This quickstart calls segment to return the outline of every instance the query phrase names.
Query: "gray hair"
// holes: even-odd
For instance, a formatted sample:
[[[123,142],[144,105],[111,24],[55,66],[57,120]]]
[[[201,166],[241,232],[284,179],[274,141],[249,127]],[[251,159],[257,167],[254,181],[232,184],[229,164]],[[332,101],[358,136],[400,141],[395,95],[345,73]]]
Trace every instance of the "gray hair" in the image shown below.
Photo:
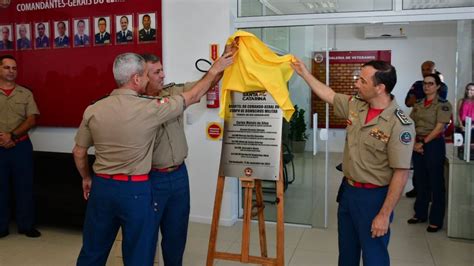
[[[115,80],[118,86],[122,86],[130,81],[131,77],[136,74],[140,75],[140,76],[144,74],[145,68],[145,60],[140,55],[133,53],[124,53],[117,56],[114,61],[113,68],[113,72]]]

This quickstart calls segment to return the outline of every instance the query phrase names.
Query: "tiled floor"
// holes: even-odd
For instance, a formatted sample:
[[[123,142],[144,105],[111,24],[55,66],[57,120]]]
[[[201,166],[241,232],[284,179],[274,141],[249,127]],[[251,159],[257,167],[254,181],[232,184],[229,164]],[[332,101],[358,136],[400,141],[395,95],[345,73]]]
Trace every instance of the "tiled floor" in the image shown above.
[[[392,236],[389,247],[392,265],[415,266],[435,265],[440,266],[474,266],[474,241],[459,240],[447,238],[445,230],[432,234],[425,232],[426,224],[414,225],[409,225],[405,222],[412,214],[412,208],[413,200],[403,197],[396,210],[394,221],[391,226]],[[18,235],[15,228],[11,228],[12,234],[0,240],[0,266],[61,266],[74,265],[78,253],[81,246],[81,231],[47,227],[40,227],[43,237],[36,239],[29,239],[22,235]],[[337,265],[337,248],[336,205],[333,198],[340,178],[330,178],[328,185],[329,195],[328,208],[328,229],[323,229],[289,226],[285,226],[285,265],[299,266],[310,265]],[[184,259],[184,265],[205,265],[210,227],[206,224],[190,223],[187,247]],[[241,222],[231,227],[220,227],[218,235],[218,250],[239,253],[241,242]],[[275,256],[275,224],[267,224],[267,237],[269,256]],[[257,224],[252,224],[252,230],[250,251],[252,255],[259,255]],[[340,155],[334,155],[330,161],[330,170],[340,161]],[[287,191],[287,198],[293,193],[297,195],[298,182]],[[214,265],[240,265],[242,264],[226,261],[217,261]],[[293,207],[286,205],[287,211]],[[330,171],[333,176],[338,173]]]

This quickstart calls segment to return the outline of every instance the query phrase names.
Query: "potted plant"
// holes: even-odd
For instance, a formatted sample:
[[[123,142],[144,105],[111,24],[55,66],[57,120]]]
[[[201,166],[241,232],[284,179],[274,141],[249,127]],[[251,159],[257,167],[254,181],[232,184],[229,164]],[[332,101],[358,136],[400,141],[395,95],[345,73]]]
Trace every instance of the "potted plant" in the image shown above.
[[[305,109],[299,109],[297,105],[295,105],[295,111],[290,122],[289,137],[291,141],[292,145],[292,151],[301,153],[304,152],[306,140],[308,139],[306,132],[307,126],[305,120]]]

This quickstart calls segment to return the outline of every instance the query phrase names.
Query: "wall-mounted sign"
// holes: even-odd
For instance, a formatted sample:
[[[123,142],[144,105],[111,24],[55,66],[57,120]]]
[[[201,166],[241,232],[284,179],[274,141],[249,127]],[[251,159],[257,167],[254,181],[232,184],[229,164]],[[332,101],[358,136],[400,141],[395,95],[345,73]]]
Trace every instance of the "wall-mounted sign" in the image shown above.
[[[208,139],[213,140],[220,140],[222,137],[223,131],[222,124],[218,122],[211,122],[210,124],[209,122],[206,128],[206,131]]]
[[[212,62],[216,61],[219,57],[219,45],[217,44],[210,44],[210,58],[212,61]]]

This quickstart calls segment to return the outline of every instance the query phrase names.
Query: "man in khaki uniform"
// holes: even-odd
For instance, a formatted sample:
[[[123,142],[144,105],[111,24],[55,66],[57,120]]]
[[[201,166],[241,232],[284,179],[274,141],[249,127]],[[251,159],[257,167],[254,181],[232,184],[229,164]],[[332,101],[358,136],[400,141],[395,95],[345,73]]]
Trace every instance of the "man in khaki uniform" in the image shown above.
[[[177,265],[182,265],[182,260],[186,244],[190,205],[189,179],[187,169],[184,161],[188,154],[188,149],[183,122],[183,114],[162,124],[156,136],[153,152],[152,169],[150,176],[152,182],[155,199],[158,203],[158,221],[156,226],[157,231],[161,230],[162,239],[161,244],[164,263],[168,266]],[[164,73],[160,58],[152,54],[145,54],[144,57],[148,66],[148,76],[150,80],[146,90],[147,96],[153,96],[168,97],[192,90],[197,82],[176,85],[163,89]],[[212,82],[206,83],[209,88],[214,86],[222,77],[222,73],[215,75],[212,73],[216,70],[212,66],[208,73],[203,78],[207,76],[214,76]],[[225,55],[223,57],[232,55],[236,48],[236,43],[226,47]],[[155,236],[158,238],[158,231]]]
[[[313,77],[299,58],[292,66],[295,70],[308,84],[314,93],[326,102],[333,104],[336,115],[347,119],[347,134],[344,152],[343,167],[345,178],[339,190],[338,201],[339,265],[359,265],[361,252],[363,259],[364,265],[389,265],[388,243],[390,234],[389,225],[393,216],[392,212],[400,197],[407,180],[413,144],[414,132],[413,123],[401,111],[391,93],[396,83],[396,72],[394,67],[384,61],[371,61],[363,65],[360,76],[355,85],[358,89],[358,96],[352,96],[336,93],[330,88]]]
[[[75,139],[76,143],[73,152],[76,165],[83,179],[83,188],[84,198],[88,200],[83,236],[83,245],[76,265],[105,265],[109,252],[119,228],[122,227],[123,239],[122,252],[125,265],[153,265],[156,243],[153,235],[158,203],[153,201],[148,174],[151,168],[152,153],[154,140],[158,127],[167,120],[175,118],[182,113],[185,106],[194,103],[204,92],[207,86],[206,82],[210,82],[232,62],[232,58],[227,58],[216,62],[213,74],[196,85],[194,89],[168,98],[142,97],[148,82],[147,67],[143,58],[137,54],[128,53],[117,56],[113,66],[114,77],[119,87],[112,92],[110,96],[95,103],[87,108]],[[88,168],[87,151],[90,146],[95,146],[94,178],[92,178]]]
[[[8,229],[10,217],[9,201],[10,197],[10,181],[12,181],[15,193],[16,211],[16,220],[18,227],[18,232],[24,234],[29,237],[38,237],[42,234],[34,227],[33,173],[33,151],[32,144],[28,136],[28,132],[36,123],[36,116],[39,115],[39,111],[34,100],[33,95],[30,90],[16,84],[17,72],[17,63],[15,57],[8,55],[0,56],[0,238],[7,236],[9,233]]]

